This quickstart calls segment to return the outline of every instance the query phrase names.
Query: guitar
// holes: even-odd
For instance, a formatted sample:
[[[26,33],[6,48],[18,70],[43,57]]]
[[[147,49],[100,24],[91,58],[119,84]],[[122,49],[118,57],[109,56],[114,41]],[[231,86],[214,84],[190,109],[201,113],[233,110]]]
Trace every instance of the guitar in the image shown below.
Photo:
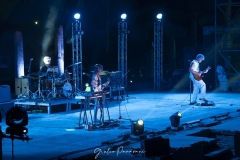
[[[98,92],[103,91],[104,88],[110,83],[110,79],[108,78],[107,82],[106,82],[103,84],[102,84],[95,88],[93,88],[94,92]]]
[[[198,74],[195,74],[193,73],[194,78],[198,81],[202,80],[202,77],[205,75],[202,75],[210,69],[212,68],[209,66],[203,71],[198,72],[200,73],[200,77]]]

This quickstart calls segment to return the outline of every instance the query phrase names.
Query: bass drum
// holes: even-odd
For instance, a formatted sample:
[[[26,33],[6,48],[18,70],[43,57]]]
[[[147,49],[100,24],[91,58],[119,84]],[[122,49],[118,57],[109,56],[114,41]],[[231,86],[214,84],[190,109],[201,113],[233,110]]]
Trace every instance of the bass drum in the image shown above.
[[[66,82],[63,86],[63,92],[64,96],[68,98],[69,97],[72,95],[72,85],[68,82]]]

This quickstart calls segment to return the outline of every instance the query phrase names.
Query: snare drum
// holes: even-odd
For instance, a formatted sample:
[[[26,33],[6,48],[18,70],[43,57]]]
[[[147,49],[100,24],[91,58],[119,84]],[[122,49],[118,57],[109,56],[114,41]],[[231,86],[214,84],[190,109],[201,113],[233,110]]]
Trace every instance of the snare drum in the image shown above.
[[[68,82],[66,82],[63,87],[63,93],[65,97],[70,97],[72,93],[72,85]]]

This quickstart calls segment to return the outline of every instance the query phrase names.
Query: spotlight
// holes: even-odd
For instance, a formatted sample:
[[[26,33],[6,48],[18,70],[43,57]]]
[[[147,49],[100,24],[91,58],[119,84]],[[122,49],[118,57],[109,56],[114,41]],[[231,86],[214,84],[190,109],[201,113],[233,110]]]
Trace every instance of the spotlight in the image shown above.
[[[74,14],[74,18],[77,20],[81,19],[80,18],[80,14],[79,13],[75,13],[77,14]]]
[[[158,20],[161,20],[162,18],[162,14],[160,13],[158,14],[156,15],[158,16],[156,16]]]
[[[122,21],[126,20],[127,16],[125,13],[121,15],[121,17]]]
[[[21,136],[28,133],[28,129],[24,126],[28,125],[28,115],[26,110],[22,107],[16,106],[18,107],[13,107],[9,110],[8,111],[6,115],[6,125],[9,126],[6,130],[6,133],[12,135],[17,135]]]
[[[176,113],[171,116],[170,115],[171,126],[174,127],[178,127],[180,123],[180,119],[182,116],[180,112],[176,112]]]
[[[139,119],[137,121],[133,121],[131,125],[131,133],[136,136],[140,135],[144,133],[144,124],[143,120]]]

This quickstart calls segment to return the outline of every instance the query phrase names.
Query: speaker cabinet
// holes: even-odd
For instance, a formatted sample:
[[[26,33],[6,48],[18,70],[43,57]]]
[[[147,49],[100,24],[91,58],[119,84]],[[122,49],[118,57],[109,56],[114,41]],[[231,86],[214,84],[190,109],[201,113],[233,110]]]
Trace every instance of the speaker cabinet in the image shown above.
[[[6,102],[11,101],[11,95],[10,86],[6,85],[1,85],[0,88],[0,104],[2,102]]]
[[[29,90],[28,81],[28,79],[26,78],[16,78],[15,81],[15,94],[17,95],[24,94],[28,96],[27,94],[28,94],[27,90]]]
[[[125,94],[125,87],[110,87],[110,95],[109,93],[110,98],[121,96],[124,96]]]
[[[152,138],[146,139],[142,141],[141,142],[141,149],[145,151],[144,155],[142,156],[147,157],[154,157],[169,156],[170,154],[170,145],[169,138],[155,137],[156,138]]]

